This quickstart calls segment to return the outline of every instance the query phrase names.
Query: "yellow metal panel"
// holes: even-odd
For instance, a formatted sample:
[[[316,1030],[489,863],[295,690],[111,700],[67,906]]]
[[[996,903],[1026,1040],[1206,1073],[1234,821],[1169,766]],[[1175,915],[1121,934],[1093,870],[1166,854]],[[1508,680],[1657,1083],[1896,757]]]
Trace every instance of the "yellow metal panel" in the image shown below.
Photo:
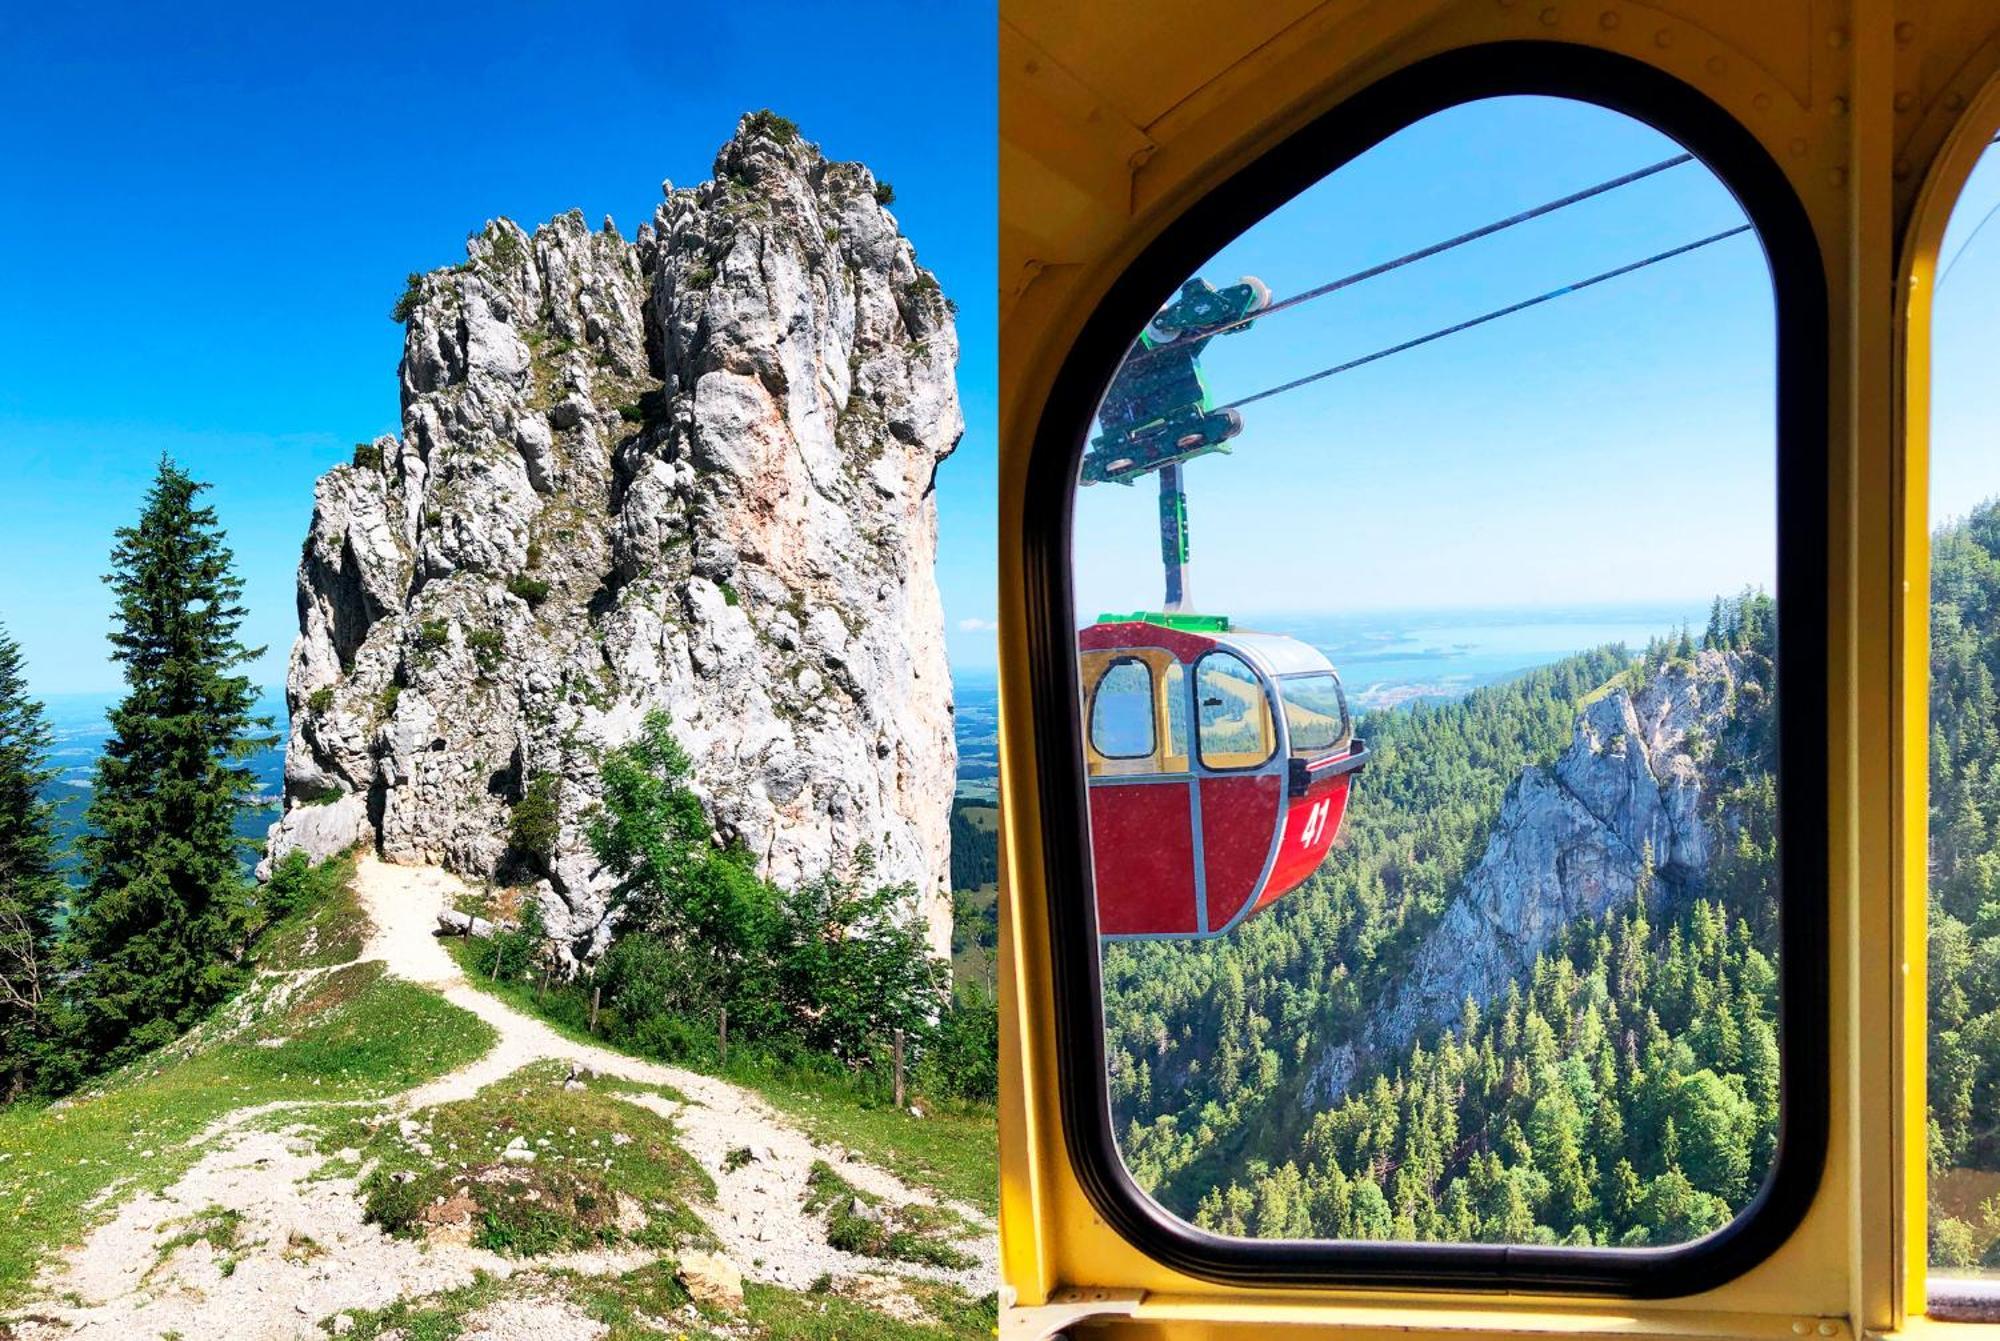
[[[1131,1321],[1106,1324],[1107,1336],[1263,1336],[1278,1328],[1362,1333],[1785,1336],[1936,1330],[1919,1317],[1923,1273],[1922,904],[1925,858],[1928,284],[1948,208],[1983,143],[2000,125],[2000,8],[1982,0],[1668,0],[1660,4],[1469,0],[1206,6],[1189,37],[1186,6],[1002,0],[1001,612],[1003,837],[1003,1268],[1020,1304],[1035,1305],[1071,1285],[1148,1291]],[[1301,1291],[1250,1295],[1184,1277],[1144,1258],[1099,1222],[1069,1170],[1057,1113],[1034,745],[1029,733],[1022,555],[1006,538],[1021,534],[1028,446],[1054,372],[1103,290],[1162,226],[1202,193],[1309,120],[1386,73],[1456,46],[1526,37],[1579,43],[1641,59],[1697,87],[1751,129],[1785,170],[1806,206],[1825,253],[1832,322],[1829,421],[1829,928],[1833,1081],[1828,1166],[1819,1199],[1792,1241],[1750,1274],[1701,1296],[1616,1307],[1575,1299],[1488,1301],[1415,1293]]]

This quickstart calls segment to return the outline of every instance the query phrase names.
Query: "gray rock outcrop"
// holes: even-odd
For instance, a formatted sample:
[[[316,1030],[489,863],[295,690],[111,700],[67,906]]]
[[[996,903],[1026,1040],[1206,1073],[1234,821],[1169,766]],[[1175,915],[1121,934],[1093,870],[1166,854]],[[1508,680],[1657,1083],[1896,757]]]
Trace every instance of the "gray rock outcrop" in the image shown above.
[[[270,835],[273,856],[358,835],[395,861],[440,863],[465,875],[535,883],[552,930],[584,954],[608,935],[611,883],[586,841],[602,750],[631,739],[649,710],[668,710],[718,835],[749,848],[766,876],[784,885],[849,866],[866,846],[878,880],[914,884],[938,950],[948,945],[948,813],[955,769],[951,696],[935,573],[934,473],[962,434],[951,306],[881,203],[866,167],[829,161],[777,117],[747,116],[701,186],[673,188],[632,243],[572,212],[528,233],[503,218],[469,239],[467,263],[412,279],[401,371],[403,433],[364,445],[321,479],[297,580],[300,629],[288,675],[287,811]],[[560,836],[546,862],[508,850],[509,810],[542,777],[555,794]]]
[[[1625,906],[1639,893],[1647,859],[1652,861],[1652,900],[1699,891],[1721,828],[1730,820],[1704,801],[1713,797],[1714,745],[1729,730],[1745,674],[1740,654],[1704,649],[1690,665],[1670,663],[1634,694],[1618,682],[1578,712],[1570,743],[1552,765],[1526,767],[1507,794],[1484,851],[1440,920],[1419,944],[1410,970],[1371,1017],[1362,1037],[1324,1048],[1305,1089],[1312,1101],[1336,1100],[1368,1057],[1399,1053],[1414,1040],[1454,1020],[1467,999],[1483,1004],[1504,995],[1508,983],[1522,979],[1571,922]]]

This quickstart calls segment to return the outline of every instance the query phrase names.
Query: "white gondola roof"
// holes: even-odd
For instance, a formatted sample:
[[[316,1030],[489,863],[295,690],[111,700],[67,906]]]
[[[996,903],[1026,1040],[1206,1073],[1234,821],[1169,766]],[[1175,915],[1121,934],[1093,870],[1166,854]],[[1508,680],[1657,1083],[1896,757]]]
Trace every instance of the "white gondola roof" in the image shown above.
[[[1221,645],[1242,651],[1269,676],[1334,672],[1334,666],[1319,650],[1297,639],[1277,634],[1232,631],[1226,634],[1216,635]]]

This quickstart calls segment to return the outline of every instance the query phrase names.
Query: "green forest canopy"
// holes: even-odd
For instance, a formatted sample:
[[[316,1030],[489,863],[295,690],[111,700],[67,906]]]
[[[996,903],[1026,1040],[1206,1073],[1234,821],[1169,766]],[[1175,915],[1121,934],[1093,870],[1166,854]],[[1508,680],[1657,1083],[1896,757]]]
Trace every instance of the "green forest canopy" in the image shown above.
[[[1730,832],[1700,898],[1662,905],[1657,926],[1641,901],[1601,919],[1578,922],[1501,1001],[1472,1004],[1458,1023],[1360,1075],[1336,1104],[1311,1111],[1305,1079],[1326,1046],[1355,1036],[1459,889],[1521,768],[1551,760],[1569,742],[1579,705],[1619,675],[1632,685],[1697,651],[1686,633],[1633,658],[1620,646],[1589,651],[1454,702],[1372,714],[1359,725],[1377,757],[1353,804],[1341,850],[1304,889],[1226,939],[1205,943],[1123,943],[1106,947],[1104,969],[1109,1080],[1125,1163],[1167,1208],[1219,1232],[1271,1236],[1636,1245],[1684,1241],[1724,1224],[1761,1184],[1777,1129],[1777,1085],[1772,697],[1741,692],[1717,747]],[[1701,644],[1730,649],[1746,683],[1771,684],[1777,613],[1768,596],[1749,592],[1717,605]]]

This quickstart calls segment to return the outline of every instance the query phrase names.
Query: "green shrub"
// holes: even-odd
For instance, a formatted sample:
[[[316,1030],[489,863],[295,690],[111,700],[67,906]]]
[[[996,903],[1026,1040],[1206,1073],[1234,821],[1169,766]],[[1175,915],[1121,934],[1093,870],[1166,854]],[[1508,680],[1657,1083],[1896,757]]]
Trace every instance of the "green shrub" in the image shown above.
[[[468,634],[466,642],[481,672],[490,672],[500,663],[503,647],[503,639],[495,629],[478,629]]]
[[[892,185],[887,180],[877,182],[874,188],[874,198],[878,204],[885,206],[892,205],[896,199],[896,194]]]
[[[744,119],[745,130],[770,139],[781,146],[788,146],[798,139],[799,132],[796,123],[767,109],[761,109],[747,115]]]
[[[736,607],[740,605],[740,598],[738,593],[732,585],[725,581],[717,584],[727,606]]]
[[[356,443],[353,449],[352,463],[355,467],[379,471],[384,463],[380,447],[370,443]]]
[[[334,701],[334,692],[331,686],[323,686],[313,690],[308,696],[307,701],[308,708],[315,713],[325,713],[332,708]]]
[[[509,821],[509,841],[514,850],[546,867],[553,858],[560,828],[557,798],[560,780],[556,774],[540,773],[531,779],[522,796],[513,806]]]
[[[522,600],[532,608],[538,607],[547,597],[550,591],[550,584],[546,581],[529,577],[523,574],[516,574],[507,581],[507,589],[509,593]]]
[[[702,290],[710,286],[716,277],[716,271],[713,266],[705,262],[698,262],[687,267],[683,274],[684,282],[689,289]]]
[[[524,252],[518,237],[514,232],[496,223],[488,228],[486,235],[490,241],[489,255],[493,264],[504,271],[510,271],[519,268],[524,258]]]
[[[428,653],[434,652],[446,646],[449,641],[449,624],[442,619],[422,622],[419,626],[418,635],[418,646],[420,651]]]
[[[394,321],[400,324],[407,323],[421,299],[424,276],[417,272],[412,272],[407,275],[405,288],[392,307],[391,316]]]
[[[949,1211],[920,1204],[894,1205],[852,1186],[822,1160],[816,1160],[809,1171],[804,1209],[809,1213],[827,1214],[827,1243],[840,1251],[877,1258],[917,1262],[950,1269],[962,1269],[974,1265],[976,1260],[950,1242],[963,1234],[967,1226]]]
[[[388,716],[394,713],[403,687],[398,683],[393,682],[383,688],[377,696],[377,704],[383,715]]]
[[[928,953],[923,926],[906,912],[914,894],[908,885],[874,886],[866,852],[847,875],[826,875],[787,893],[758,878],[746,854],[714,847],[711,824],[686,781],[690,763],[672,736],[666,714],[653,713],[634,742],[605,755],[602,810],[590,833],[595,853],[625,883],[624,932],[616,939],[599,968],[613,1040],[671,1060],[706,1060],[718,1052],[718,1011],[727,1008],[732,1055],[737,1041],[837,1058],[849,1067],[873,1065],[899,1027],[921,1052],[934,1019],[951,1019],[955,1031],[940,1074],[969,1089],[983,1084],[965,1053],[977,1046],[982,1026],[973,1004],[964,1020],[955,1019],[946,997],[947,967]]]
[[[998,1102],[997,1050],[998,1042],[997,1004],[992,994],[979,984],[968,984],[960,988],[923,1039],[915,1073],[917,1088],[927,1095],[988,1103]]]
[[[543,556],[539,542],[531,539],[526,547],[526,566],[531,569],[540,567]]]

